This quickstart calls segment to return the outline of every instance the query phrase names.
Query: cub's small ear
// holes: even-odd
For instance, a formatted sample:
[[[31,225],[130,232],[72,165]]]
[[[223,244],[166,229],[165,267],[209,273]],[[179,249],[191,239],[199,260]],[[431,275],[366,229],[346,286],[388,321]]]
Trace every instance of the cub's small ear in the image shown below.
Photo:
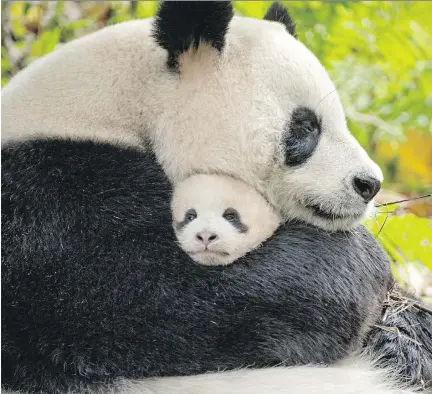
[[[233,16],[233,10],[231,2],[227,1],[166,1],[160,4],[154,23],[153,30],[153,36],[161,47],[168,51],[168,59],[167,63],[170,69],[178,70],[178,56],[192,48],[197,49],[201,43],[207,43],[220,52],[222,51],[225,43],[225,37],[229,23]]]
[[[266,13],[264,17],[265,20],[274,21],[281,23],[285,26],[288,32],[295,37],[297,37],[295,30],[295,23],[291,18],[286,8],[278,2],[274,2],[269,8]]]

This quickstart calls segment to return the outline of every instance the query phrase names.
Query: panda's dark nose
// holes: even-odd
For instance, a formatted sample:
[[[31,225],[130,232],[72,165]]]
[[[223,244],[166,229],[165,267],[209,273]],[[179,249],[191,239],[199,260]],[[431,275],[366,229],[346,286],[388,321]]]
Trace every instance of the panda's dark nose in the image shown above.
[[[195,235],[197,239],[197,240],[207,246],[212,242],[218,238],[217,235],[217,234],[206,231],[203,231]]]
[[[381,187],[381,183],[378,179],[370,177],[354,177],[353,182],[353,186],[357,194],[361,196],[365,203],[370,202],[376,195],[379,191]]]

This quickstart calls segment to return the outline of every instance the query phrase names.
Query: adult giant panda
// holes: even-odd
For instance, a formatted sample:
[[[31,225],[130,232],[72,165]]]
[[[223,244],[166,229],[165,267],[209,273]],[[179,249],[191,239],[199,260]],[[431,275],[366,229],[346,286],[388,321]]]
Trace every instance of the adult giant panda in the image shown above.
[[[377,319],[391,281],[388,263],[372,238],[362,229],[331,234],[302,223],[287,223],[262,247],[229,268],[212,268],[195,266],[175,245],[169,215],[170,184],[196,172],[227,173],[252,185],[289,219],[298,219],[326,229],[351,229],[369,211],[383,175],[347,131],[341,103],[329,78],[314,56],[293,35],[293,25],[285,9],[273,4],[263,21],[234,17],[228,2],[166,3],[160,7],[156,20],[136,21],[113,26],[69,44],[31,65],[8,84],[2,91],[3,276],[2,283],[3,384],[9,389],[36,392],[212,393],[246,392],[251,393],[402,392],[385,385],[387,378],[359,361],[339,361],[358,348]],[[430,349],[430,317],[408,311],[409,319],[423,324],[416,332],[425,348],[409,354],[419,356],[420,377],[428,377],[426,368]],[[301,367],[228,372],[210,375],[130,381],[152,376],[187,375],[246,366],[273,366],[284,362],[288,365],[337,362],[331,368]],[[375,333],[373,358],[393,358],[395,370],[402,356],[389,354],[395,340],[391,338],[380,345],[381,333]]]

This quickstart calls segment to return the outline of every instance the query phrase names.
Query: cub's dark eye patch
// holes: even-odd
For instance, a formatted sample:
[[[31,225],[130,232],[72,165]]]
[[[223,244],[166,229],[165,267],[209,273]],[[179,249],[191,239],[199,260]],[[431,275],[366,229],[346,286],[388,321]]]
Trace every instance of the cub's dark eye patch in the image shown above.
[[[240,217],[238,211],[232,208],[229,208],[225,210],[222,216],[227,220],[230,221],[235,221],[240,219]]]
[[[186,211],[185,216],[185,221],[190,222],[197,218],[197,213],[195,209],[190,209]]]
[[[248,227],[241,221],[240,215],[236,209],[232,208],[227,208],[224,212],[222,216],[223,218],[229,222],[241,233],[245,233],[248,231]]]
[[[293,112],[290,122],[286,125],[285,136],[283,142],[285,150],[285,164],[289,166],[296,166],[305,163],[313,154],[319,142],[321,134],[321,123],[314,111],[305,107],[298,107]]]
[[[192,208],[193,209],[188,209],[185,213],[185,215],[183,221],[180,222],[176,222],[175,227],[177,231],[179,231],[183,229],[186,225],[196,219],[198,215],[197,214],[196,210]]]

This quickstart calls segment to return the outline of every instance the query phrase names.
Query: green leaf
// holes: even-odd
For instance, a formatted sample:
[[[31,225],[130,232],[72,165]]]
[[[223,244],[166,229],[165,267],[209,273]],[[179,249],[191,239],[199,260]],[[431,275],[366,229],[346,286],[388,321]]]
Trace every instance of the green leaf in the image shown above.
[[[420,218],[413,214],[409,214],[401,216],[390,216],[384,224],[385,215],[376,216],[380,218],[376,220],[371,219],[366,222],[367,226],[395,262],[396,261],[400,263],[413,262],[420,263],[432,270],[432,220],[427,218]]]
[[[56,46],[59,42],[61,30],[58,26],[52,30],[48,31],[44,31],[39,37],[33,44],[31,54],[32,57],[40,57],[45,55],[54,50]]]

